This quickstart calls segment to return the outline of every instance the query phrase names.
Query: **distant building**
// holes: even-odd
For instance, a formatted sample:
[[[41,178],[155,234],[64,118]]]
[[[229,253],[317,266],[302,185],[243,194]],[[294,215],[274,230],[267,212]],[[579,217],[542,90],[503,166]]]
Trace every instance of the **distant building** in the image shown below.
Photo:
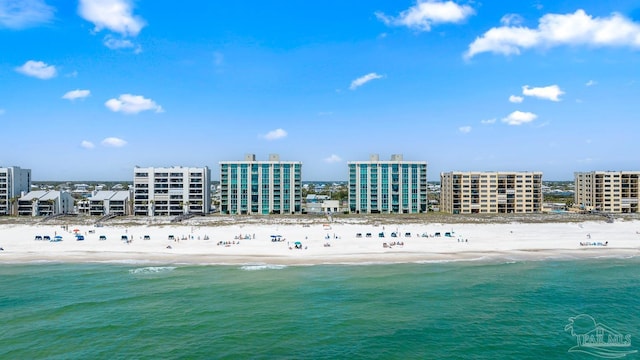
[[[221,172],[220,193],[220,213],[225,214],[287,214],[300,213],[302,209],[302,195],[301,172],[302,163],[298,161],[281,161],[278,154],[271,154],[268,161],[257,161],[254,154],[247,154],[244,161],[220,161]]]
[[[542,172],[448,172],[441,175],[440,211],[456,214],[481,213],[537,213],[542,211],[543,198],[542,191]]]
[[[23,196],[18,199],[18,215],[25,216],[47,216],[63,214],[72,214],[74,210],[74,199],[68,191],[41,190],[32,191]]]
[[[348,163],[349,173],[349,182],[348,189],[349,209],[351,213],[417,213],[426,212],[428,208],[427,199],[427,163],[423,161],[404,161],[402,155],[392,155],[390,161],[380,161],[378,154],[373,154],[368,161],[354,161]]]
[[[340,200],[323,200],[321,204],[321,209],[323,213],[328,214],[335,214],[341,212],[340,204]]]
[[[134,198],[133,209],[134,215],[147,216],[176,216],[189,213],[200,214],[208,214],[211,206],[210,187],[210,169],[206,167],[150,167],[146,168],[134,167],[133,194]]]
[[[22,169],[19,167],[14,166],[12,167],[0,167],[0,215],[14,215],[16,212],[16,206],[18,197],[30,191],[31,185],[31,169]]]
[[[640,171],[594,171],[590,172],[578,172],[574,173],[575,183],[575,191],[574,195],[575,205],[580,206],[584,209],[615,213],[637,213],[639,208],[640,194]]]
[[[89,206],[88,213],[93,216],[112,215],[123,216],[131,214],[131,207],[129,203],[131,196],[130,192],[125,190],[126,191],[98,191],[88,198]]]
[[[318,203],[330,199],[330,196],[328,195],[316,194],[308,194],[305,200],[307,204],[312,203]]]
[[[333,214],[338,213],[343,211],[340,205],[340,201],[338,200],[323,199],[319,201],[307,202],[304,207],[304,211],[308,214]]]

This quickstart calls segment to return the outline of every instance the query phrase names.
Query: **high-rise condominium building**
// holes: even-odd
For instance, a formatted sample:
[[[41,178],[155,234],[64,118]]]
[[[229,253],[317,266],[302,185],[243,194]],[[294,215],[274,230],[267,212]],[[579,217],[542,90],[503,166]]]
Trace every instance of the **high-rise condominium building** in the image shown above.
[[[17,199],[22,195],[30,191],[31,183],[31,169],[22,169],[19,167],[14,166],[12,167],[0,167],[0,215],[11,215],[15,213],[14,209],[17,204]]]
[[[220,161],[221,173],[220,211],[224,214],[285,214],[300,213],[302,205],[301,162],[293,161],[280,161],[279,155],[271,154],[268,161],[257,161],[254,154],[248,154],[243,161]]]
[[[427,163],[423,161],[404,161],[402,155],[392,155],[389,161],[380,161],[378,154],[370,155],[370,161],[354,161],[348,163],[349,173],[349,187],[348,196],[350,213],[418,213],[427,211],[428,207],[427,198]]]
[[[542,189],[542,172],[448,172],[441,174],[441,184],[440,207],[441,211],[455,214],[482,213],[532,213],[541,212],[543,200]]]
[[[578,172],[574,173],[575,183],[575,192],[574,199],[576,205],[584,207],[586,209],[617,213],[637,213],[640,196],[640,171],[593,171],[591,172]]]
[[[134,196],[133,211],[134,215],[151,216],[175,216],[185,214],[208,214],[211,206],[210,185],[210,169],[206,167],[165,167],[157,168],[151,167],[147,168],[135,167],[134,172]]]

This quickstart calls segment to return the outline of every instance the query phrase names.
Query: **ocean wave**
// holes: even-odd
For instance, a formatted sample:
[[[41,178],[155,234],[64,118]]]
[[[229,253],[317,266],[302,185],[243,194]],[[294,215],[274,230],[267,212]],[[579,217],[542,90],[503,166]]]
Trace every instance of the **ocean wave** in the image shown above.
[[[261,265],[247,265],[241,266],[241,270],[249,271],[266,270],[280,270],[285,268],[288,266],[282,265],[267,264],[263,264]]]
[[[164,267],[147,267],[131,269],[129,271],[130,274],[140,275],[149,274],[154,274],[168,272],[172,271],[176,269],[176,267],[170,267],[166,266]]]

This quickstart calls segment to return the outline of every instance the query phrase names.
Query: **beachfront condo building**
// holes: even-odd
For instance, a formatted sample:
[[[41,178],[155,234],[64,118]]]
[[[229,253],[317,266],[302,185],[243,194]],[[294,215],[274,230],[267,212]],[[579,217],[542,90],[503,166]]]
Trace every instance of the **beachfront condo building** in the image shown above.
[[[44,190],[37,190],[29,192],[18,199],[18,207],[17,214],[21,216],[51,216],[68,214],[72,214],[74,211],[74,199],[69,191]]]
[[[108,215],[119,216],[131,215],[131,208],[130,203],[131,195],[130,191],[126,190],[112,191],[103,190],[93,193],[88,199],[88,205],[87,214],[94,216],[104,216]]]
[[[145,168],[139,167],[134,167],[133,196],[133,214],[143,216],[179,216],[189,214],[209,214],[211,206],[210,185],[211,173],[209,167],[149,167]]]
[[[30,191],[31,183],[31,169],[22,169],[16,166],[12,167],[0,167],[0,215],[12,215],[16,214],[17,202],[18,198]]]
[[[542,189],[542,172],[447,172],[441,174],[440,211],[456,214],[485,213],[537,213],[542,211],[543,198]]]
[[[220,210],[222,214],[289,214],[300,213],[302,208],[302,195],[301,172],[302,163],[297,161],[281,161],[279,155],[271,154],[268,161],[257,161],[254,154],[248,154],[243,161],[220,161]]]
[[[353,161],[348,163],[349,174],[348,189],[349,212],[354,213],[417,213],[426,212],[428,208],[427,193],[427,163],[423,161],[405,161],[401,154],[392,155],[389,161],[380,160],[378,154],[373,154],[368,161]]]
[[[593,171],[589,172],[578,172],[574,173],[575,183],[575,196],[574,194],[575,205],[579,206],[586,210],[594,210],[615,213],[637,213],[640,197],[640,171]]]

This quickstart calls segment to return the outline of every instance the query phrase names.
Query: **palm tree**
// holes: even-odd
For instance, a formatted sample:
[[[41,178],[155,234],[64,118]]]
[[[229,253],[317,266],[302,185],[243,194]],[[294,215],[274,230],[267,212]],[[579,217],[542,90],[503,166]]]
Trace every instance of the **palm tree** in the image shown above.
[[[151,215],[152,217],[155,213],[155,205],[154,207],[155,202],[154,200],[150,200],[149,203],[150,203]]]
[[[8,215],[13,215],[17,214],[17,205],[19,197],[17,196],[15,196],[11,198],[10,197],[9,202]]]
[[[39,214],[39,209],[38,211],[39,205],[38,207],[39,200],[38,198],[34,198],[31,200],[32,204],[32,216],[38,216]]]

